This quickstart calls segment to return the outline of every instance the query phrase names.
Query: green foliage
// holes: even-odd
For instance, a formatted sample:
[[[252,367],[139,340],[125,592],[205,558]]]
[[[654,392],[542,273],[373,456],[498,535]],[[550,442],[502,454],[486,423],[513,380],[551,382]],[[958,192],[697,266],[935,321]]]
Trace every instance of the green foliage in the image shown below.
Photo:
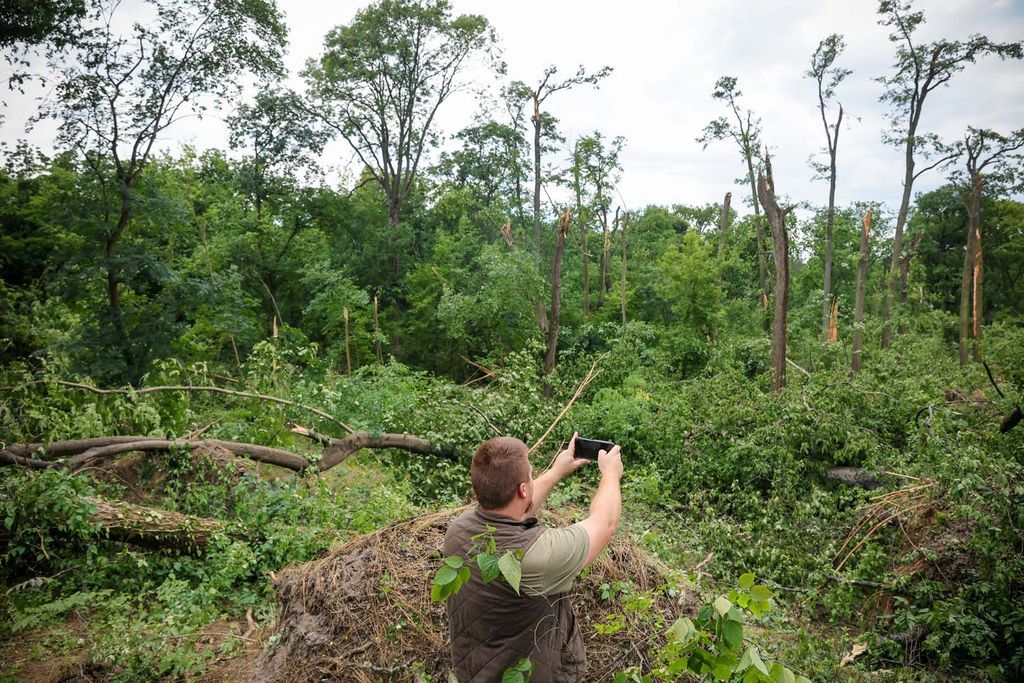
[[[754,574],[748,573],[741,576],[737,586],[727,596],[719,596],[700,610],[695,621],[685,617],[678,618],[667,630],[667,643],[658,655],[658,665],[646,674],[634,669],[615,674],[615,683],[652,683],[656,681],[673,681],[687,675],[719,681],[768,681],[774,683],[810,683],[806,676],[798,676],[781,663],[764,661],[757,646],[750,642],[746,627],[749,614],[756,618],[770,610],[774,594],[764,586],[754,583]]]
[[[524,658],[518,661],[516,665],[505,670],[502,675],[501,683],[528,683],[531,679],[534,666],[532,661]]]
[[[456,556],[450,556],[443,559],[441,566],[435,574],[431,590],[431,601],[442,602],[452,595],[456,594],[471,577],[471,567],[475,563],[479,569],[481,580],[485,585],[501,576],[518,595],[522,572],[521,560],[524,553],[518,549],[510,549],[499,556],[493,536],[494,528],[488,527],[486,531],[471,537],[472,545],[469,552],[469,565],[465,565],[464,558]]]

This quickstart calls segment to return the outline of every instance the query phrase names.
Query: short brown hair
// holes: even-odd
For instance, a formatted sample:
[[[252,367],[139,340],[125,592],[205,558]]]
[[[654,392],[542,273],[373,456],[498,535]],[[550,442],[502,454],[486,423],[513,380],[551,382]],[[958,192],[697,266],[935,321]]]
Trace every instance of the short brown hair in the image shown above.
[[[490,510],[501,508],[513,500],[518,484],[530,481],[530,466],[527,447],[521,440],[511,437],[503,436],[490,439],[480,445],[473,456],[471,468],[471,479],[474,492],[481,507]]]

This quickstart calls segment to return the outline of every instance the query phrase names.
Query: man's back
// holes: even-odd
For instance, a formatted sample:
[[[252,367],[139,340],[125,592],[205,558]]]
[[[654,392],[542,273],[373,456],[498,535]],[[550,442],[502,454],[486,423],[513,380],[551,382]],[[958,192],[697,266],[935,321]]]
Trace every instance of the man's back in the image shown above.
[[[537,683],[579,681],[585,665],[585,653],[567,593],[538,594],[546,588],[566,590],[587,556],[586,534],[580,529],[546,531],[559,532],[541,542],[534,554],[530,550],[546,530],[532,517],[519,521],[507,516],[489,513],[477,507],[462,514],[450,525],[445,539],[444,554],[464,557],[472,568],[471,580],[447,600],[453,667],[460,682],[500,680],[503,671],[523,659],[530,659],[534,666],[531,679]],[[493,538],[499,555],[513,548],[524,552],[524,573],[531,573],[518,595],[501,577],[484,586],[474,558],[484,547],[488,535]],[[573,539],[578,534],[583,534],[582,553]]]

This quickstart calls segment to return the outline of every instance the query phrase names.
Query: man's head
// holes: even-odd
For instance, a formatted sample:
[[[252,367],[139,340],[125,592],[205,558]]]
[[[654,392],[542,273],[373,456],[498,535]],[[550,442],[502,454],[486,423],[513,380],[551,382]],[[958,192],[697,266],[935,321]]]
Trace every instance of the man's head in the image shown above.
[[[521,512],[524,516],[532,506],[533,487],[532,468],[528,458],[528,448],[523,442],[515,438],[502,436],[490,439],[479,446],[473,457],[471,469],[471,477],[474,492],[481,507],[486,510],[492,511],[513,508],[510,512]]]

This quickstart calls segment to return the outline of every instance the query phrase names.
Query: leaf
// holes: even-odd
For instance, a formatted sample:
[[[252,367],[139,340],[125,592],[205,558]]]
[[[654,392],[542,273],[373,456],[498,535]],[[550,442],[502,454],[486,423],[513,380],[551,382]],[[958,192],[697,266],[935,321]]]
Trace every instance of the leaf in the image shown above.
[[[434,585],[447,585],[456,579],[459,573],[454,569],[446,565],[440,568],[436,574],[434,580]]]
[[[696,628],[691,620],[686,617],[681,617],[674,622],[665,635],[673,637],[676,642],[685,645],[692,641],[697,634]]]
[[[523,673],[513,668],[509,668],[504,671],[501,679],[501,683],[525,683],[525,678]]]
[[[741,646],[743,638],[743,627],[741,623],[731,620],[727,620],[723,622],[723,637],[728,647],[737,648]]]
[[[777,662],[771,669],[771,678],[774,683],[795,683],[795,676],[792,671]]]
[[[766,666],[760,657],[755,647],[752,645],[749,646],[740,659],[736,669],[737,673],[743,671],[752,666],[753,666],[762,673],[767,676],[769,672]]]
[[[714,602],[714,608],[720,616],[723,616],[729,612],[733,605],[728,599],[723,596],[719,596]]]
[[[522,570],[520,561],[516,556],[513,550],[509,550],[499,559],[498,564],[499,569],[502,575],[509,584],[515,591],[518,595],[520,586]]]
[[[749,591],[754,582],[755,578],[755,574],[747,572],[740,576],[738,583],[739,587],[745,591]]]
[[[477,556],[476,560],[481,572],[481,577],[484,584],[490,583],[500,575],[499,563],[497,555],[487,553],[482,553]]]
[[[769,589],[762,585],[754,585],[750,591],[751,598],[755,601],[766,601],[774,597],[774,593]]]
[[[452,593],[459,591],[465,583],[469,581],[471,575],[469,567],[463,567],[458,572],[458,576],[457,581],[452,584]]]
[[[532,672],[534,666],[532,661],[528,658],[524,658],[519,661],[516,666],[516,670],[526,673]]]
[[[462,567],[464,563],[462,558],[457,556],[451,556],[444,559],[444,563],[449,567],[454,569],[458,569]]]

